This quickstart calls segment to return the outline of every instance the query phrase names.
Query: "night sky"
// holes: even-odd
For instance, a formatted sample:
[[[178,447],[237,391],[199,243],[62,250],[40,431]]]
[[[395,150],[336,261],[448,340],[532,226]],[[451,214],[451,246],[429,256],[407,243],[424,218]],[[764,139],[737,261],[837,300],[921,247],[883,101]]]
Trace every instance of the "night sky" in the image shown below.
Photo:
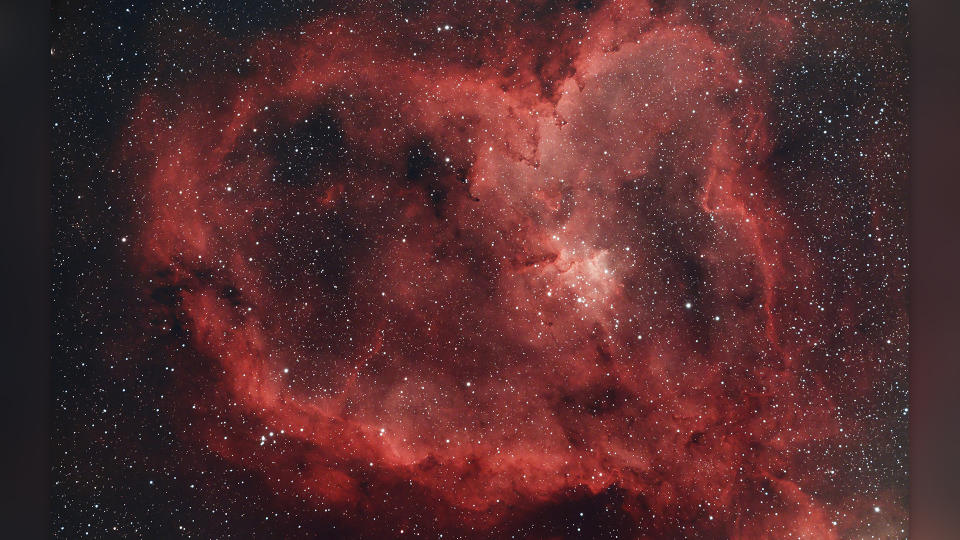
[[[272,2],[201,0],[194,2],[54,2],[51,27],[54,250],[54,410],[52,533],[59,538],[523,538],[898,539],[907,537],[908,28],[905,1],[736,0]]]

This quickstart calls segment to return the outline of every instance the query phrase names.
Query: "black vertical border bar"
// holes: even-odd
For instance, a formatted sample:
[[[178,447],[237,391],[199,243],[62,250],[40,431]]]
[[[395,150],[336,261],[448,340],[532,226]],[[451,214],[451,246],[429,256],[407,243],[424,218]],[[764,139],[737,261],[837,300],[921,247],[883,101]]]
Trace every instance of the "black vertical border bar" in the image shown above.
[[[0,351],[0,405],[4,419],[1,447],[7,456],[3,463],[4,472],[0,484],[6,493],[1,507],[3,531],[0,536],[22,539],[49,537],[50,449],[50,305],[51,239],[49,156],[49,2],[41,0],[5,0],[0,3],[0,166],[0,198],[5,206],[0,215],[5,239],[0,245],[0,258],[5,294],[0,299],[4,341]]]
[[[911,135],[911,343],[910,480],[911,540],[960,539],[960,500],[958,496],[960,452],[960,296],[957,289],[960,276],[960,117],[957,110],[960,96],[960,1],[915,0],[911,6],[912,80],[911,91],[912,130]]]

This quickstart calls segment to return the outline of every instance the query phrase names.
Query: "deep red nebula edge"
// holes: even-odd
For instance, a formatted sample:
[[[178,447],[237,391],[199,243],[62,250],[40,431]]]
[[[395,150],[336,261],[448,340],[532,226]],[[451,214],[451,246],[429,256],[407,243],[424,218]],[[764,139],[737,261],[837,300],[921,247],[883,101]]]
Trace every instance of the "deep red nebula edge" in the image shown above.
[[[167,352],[177,367],[178,430],[236,469],[253,470],[278,507],[337,514],[344,534],[362,536],[524,537],[524,526],[561,512],[565,502],[602,497],[623,538],[783,538],[900,537],[906,522],[902,488],[885,479],[889,465],[864,468],[883,421],[903,420],[880,407],[880,389],[905,376],[904,270],[886,262],[887,282],[875,288],[836,268],[811,230],[863,227],[862,249],[883,252],[889,204],[901,188],[883,174],[883,141],[865,141],[856,161],[871,212],[854,226],[850,208],[820,192],[811,206],[784,185],[808,182],[803,165],[775,170],[777,72],[797,48],[799,14],[762,5],[725,6],[719,18],[692,9],[653,9],[645,2],[611,2],[581,10],[535,4],[541,18],[527,24],[528,5],[482,3],[406,20],[399,11],[329,17],[263,37],[243,49],[240,69],[141,96],[117,158],[142,194],[136,204],[142,225],[130,242],[159,327],[180,326],[187,338]],[[563,536],[541,526],[528,537]],[[833,37],[856,23],[834,21]],[[886,332],[865,331],[866,319]]]

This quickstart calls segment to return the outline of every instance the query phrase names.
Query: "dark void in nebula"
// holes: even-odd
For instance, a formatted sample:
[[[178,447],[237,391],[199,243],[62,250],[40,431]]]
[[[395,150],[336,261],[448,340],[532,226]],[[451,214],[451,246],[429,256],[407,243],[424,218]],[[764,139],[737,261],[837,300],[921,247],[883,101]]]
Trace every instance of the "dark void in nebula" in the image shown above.
[[[137,473],[137,489],[147,498],[185,498],[168,519],[153,514],[138,533],[196,537],[451,538],[905,538],[906,330],[905,7],[894,2],[827,6],[814,2],[482,2],[386,2],[325,9],[242,39],[173,28],[154,44],[194,58],[189,75],[169,64],[140,89],[110,145],[109,165],[125,201],[121,230],[129,312],[109,353],[123,360],[112,376],[127,377],[148,365],[165,373],[135,391],[163,394],[162,406],[135,414],[160,415],[160,443],[130,443],[136,454],[166,455],[164,468]]]

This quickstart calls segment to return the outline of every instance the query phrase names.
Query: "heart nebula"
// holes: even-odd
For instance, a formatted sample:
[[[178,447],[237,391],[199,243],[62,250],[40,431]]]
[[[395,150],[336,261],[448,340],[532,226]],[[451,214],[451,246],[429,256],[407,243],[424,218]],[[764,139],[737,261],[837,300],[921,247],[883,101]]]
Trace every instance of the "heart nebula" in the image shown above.
[[[467,7],[410,12],[400,9],[360,8],[268,34],[244,46],[238,67],[176,88],[157,87],[140,96],[117,160],[138,188],[141,225],[131,239],[155,332],[178,328],[184,339],[166,352],[177,371],[178,431],[232,467],[253,471],[276,505],[327,523],[342,535],[379,538],[416,534],[432,537],[810,538],[903,537],[905,489],[897,481],[904,449],[889,440],[901,427],[905,396],[889,396],[889,386],[906,375],[903,167],[900,128],[872,125],[904,91],[896,73],[872,73],[877,96],[856,98],[861,110],[837,111],[836,88],[802,77],[814,46],[858,54],[842,34],[866,35],[879,29],[842,18],[831,27],[788,3],[722,2],[709,6],[639,1],[565,4],[478,2]],[[857,135],[832,132],[830,117],[857,127]]]

